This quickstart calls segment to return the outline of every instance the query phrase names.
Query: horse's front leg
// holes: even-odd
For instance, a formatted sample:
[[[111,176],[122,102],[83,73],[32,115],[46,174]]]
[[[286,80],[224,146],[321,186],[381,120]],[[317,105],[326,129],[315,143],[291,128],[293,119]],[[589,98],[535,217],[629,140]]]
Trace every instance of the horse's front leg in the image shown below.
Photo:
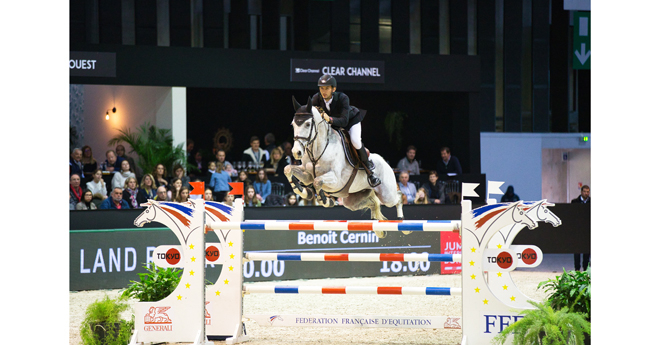
[[[310,200],[314,197],[314,192],[311,188],[303,186],[312,184],[314,180],[311,174],[305,170],[303,166],[299,165],[287,165],[284,169],[285,176],[286,176],[294,192],[302,198],[306,200]]]
[[[328,172],[324,174],[319,176],[314,179],[314,187],[318,194],[317,199],[318,202],[325,207],[333,207],[335,204],[335,198],[326,195],[325,191],[335,191],[341,189],[338,185],[340,181],[339,180],[334,172]]]

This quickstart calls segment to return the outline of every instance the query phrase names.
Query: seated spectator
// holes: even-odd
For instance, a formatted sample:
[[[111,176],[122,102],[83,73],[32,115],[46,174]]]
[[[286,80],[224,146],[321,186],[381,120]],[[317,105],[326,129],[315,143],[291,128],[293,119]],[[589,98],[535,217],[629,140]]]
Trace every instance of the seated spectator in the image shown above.
[[[285,206],[288,207],[298,206],[298,199],[296,194],[294,193],[289,193],[288,195],[287,193],[286,199]]]
[[[519,196],[514,193],[514,187],[511,185],[509,185],[506,191],[502,197],[500,202],[515,202],[520,200]]]
[[[159,186],[156,191],[156,198],[153,200],[160,201],[171,201],[171,200],[168,196],[168,191],[166,187],[164,186]]]
[[[236,182],[240,182],[244,183],[244,188],[248,186],[248,185],[252,185],[252,180],[250,179],[248,174],[246,170],[242,170],[238,173],[238,177],[233,181]]]
[[[99,204],[108,197],[108,190],[105,182],[102,177],[103,174],[101,169],[96,169],[93,173],[93,180],[86,183],[87,189],[93,193],[93,199],[97,200]]]
[[[101,162],[100,168],[104,171],[112,172],[116,172],[121,170],[121,161],[118,160],[116,155],[114,151],[109,149],[106,153],[106,159],[102,164]]]
[[[156,184],[156,186],[163,186],[168,187],[169,181],[168,177],[167,176],[167,171],[164,165],[162,164],[157,164],[152,173],[154,177]]]
[[[167,192],[168,196],[168,199],[172,201],[176,201],[179,197],[181,195],[179,195],[183,186],[182,180],[179,178],[174,177],[171,182],[171,185],[169,191]]]
[[[446,204],[446,196],[444,190],[444,183],[439,181],[438,180],[438,176],[436,171],[431,171],[429,174],[429,181],[423,185],[423,189],[425,189],[428,197],[429,203],[434,204]]]
[[[454,174],[458,175],[462,174],[462,169],[460,163],[456,157],[451,155],[449,147],[441,147],[441,159],[438,163],[437,169],[436,171],[440,174],[446,175],[447,174]]]
[[[211,189],[207,188],[204,193],[204,200],[207,201],[214,201],[213,195],[213,191]]]
[[[180,189],[178,196],[174,201],[181,203],[182,202],[186,202],[189,200],[190,194],[190,190],[188,187],[184,186]]]
[[[233,206],[234,199],[234,195],[232,194],[227,194],[226,193],[225,198],[222,203],[229,206]]]
[[[134,171],[134,173],[137,167],[138,166],[136,166],[133,158],[126,155],[125,149],[123,145],[120,144],[116,146],[115,150],[116,156],[117,154],[117,159],[121,165],[121,161],[125,160],[129,160],[130,165]]]
[[[265,164],[266,160],[265,151],[259,147],[261,142],[257,136],[253,136],[250,140],[250,147],[243,152],[242,161],[252,162],[256,164],[257,167],[262,167],[261,163]]]
[[[92,175],[98,167],[98,163],[93,156],[91,147],[88,145],[82,146],[82,156],[81,161],[83,165],[83,173],[85,174]]]
[[[271,183],[268,179],[264,168],[258,170],[256,179],[253,185],[255,190],[257,194],[257,197],[261,203],[264,203],[266,199],[271,193]]]
[[[177,178],[181,179],[182,183],[183,186],[186,187],[190,188],[190,179],[189,177],[185,175],[185,171],[182,165],[178,163],[174,165],[173,172],[173,178]]]
[[[224,170],[220,164],[217,164],[216,172],[212,174],[209,184],[209,187],[213,189],[214,196],[215,200],[224,200],[225,196],[230,189],[229,186],[229,182],[231,182],[231,177],[228,172]]]
[[[80,175],[76,174],[72,174],[70,177],[70,210],[74,210],[77,204],[82,201],[83,194],[83,190],[80,186],[81,179]]]
[[[422,188],[421,188],[417,191],[416,196],[414,202],[414,204],[429,204],[429,200],[426,191],[426,189]]]
[[[70,158],[70,176],[74,174],[76,174],[82,178],[84,178],[83,167],[83,165],[81,161],[82,157],[82,150],[79,148],[75,148],[72,152]]]
[[[153,200],[156,198],[157,194],[157,188],[153,177],[151,174],[147,174],[143,176],[142,181],[140,185],[140,193],[148,200]]]
[[[148,202],[144,194],[140,193],[137,180],[135,177],[128,177],[125,182],[122,198],[129,204],[130,208],[136,209],[137,208],[141,208],[140,204]]]
[[[282,149],[278,147],[273,147],[270,158],[266,163],[265,166],[266,171],[274,172],[274,176],[284,175],[283,169],[287,164],[286,159],[282,159],[283,157],[283,153]]]
[[[237,171],[233,168],[232,164],[231,164],[227,162],[227,164],[225,164],[225,166],[224,170],[232,177],[238,176],[237,175]]]
[[[76,205],[76,210],[96,210],[97,206],[92,202],[93,196],[92,192],[88,190],[84,192],[83,200]]]
[[[216,152],[216,171],[219,166],[222,166],[224,170],[225,165],[229,163],[229,162],[226,161],[226,153],[224,150],[220,149]]]
[[[253,186],[248,186],[246,189],[245,202],[245,206],[248,207],[260,207],[261,203],[257,197],[256,194],[255,190]]]
[[[399,177],[399,188],[404,195],[406,196],[408,205],[414,202],[417,190],[415,185],[413,183],[409,183],[409,174],[406,172],[400,172]]]
[[[410,145],[412,146],[408,146],[406,153],[406,157],[402,158],[397,165],[397,169],[400,171],[405,171],[409,173],[409,175],[420,175],[420,169],[419,164],[417,160],[415,160],[416,150],[415,146]]]
[[[121,170],[115,173],[112,179],[111,187],[116,188],[124,188],[124,185],[127,178],[131,177],[135,178],[136,177],[132,167],[126,159],[121,162]]]
[[[266,155],[266,161],[269,161],[272,151],[276,146],[274,142],[275,142],[275,137],[273,133],[267,133],[264,137],[264,142],[265,146],[264,150]]]
[[[286,141],[287,142],[282,143],[281,147],[285,158],[287,160],[287,164],[291,164],[300,165],[302,161],[296,160],[295,160],[292,154],[292,145],[290,142]]]
[[[103,201],[99,207],[99,209],[130,209],[129,205],[123,198],[123,192],[122,188],[116,187],[111,191],[111,196]]]

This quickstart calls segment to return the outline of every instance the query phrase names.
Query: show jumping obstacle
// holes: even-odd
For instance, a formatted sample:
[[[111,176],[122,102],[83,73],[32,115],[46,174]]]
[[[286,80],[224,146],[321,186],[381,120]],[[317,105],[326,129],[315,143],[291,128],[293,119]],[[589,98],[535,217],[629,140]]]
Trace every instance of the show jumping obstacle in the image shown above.
[[[514,237],[523,227],[536,228],[538,221],[552,222],[554,226],[562,223],[545,206],[553,206],[543,201],[533,203],[493,203],[471,210],[471,201],[463,201],[460,221],[243,221],[242,199],[237,199],[233,208],[216,202],[193,201],[181,204],[149,201],[147,209],[135,220],[138,227],[151,220],[165,224],[176,234],[182,246],[158,246],[154,252],[155,261],[162,267],[183,267],[182,281],[172,294],[159,302],[136,302],[136,328],[131,343],[165,341],[210,344],[207,339],[226,339],[228,345],[248,340],[244,330],[243,317],[251,319],[264,326],[382,327],[415,328],[454,328],[463,330],[463,344],[486,344],[509,324],[522,317],[518,311],[531,308],[526,302],[529,298],[520,292],[510,278],[510,272],[519,266],[532,267],[542,261],[542,253],[536,246],[511,245]],[[344,261],[441,261],[462,262],[462,288],[436,287],[385,287],[243,285],[243,260]],[[461,230],[463,255],[435,254],[360,253],[331,254],[327,253],[248,253],[243,257],[243,231],[258,230],[455,231]],[[441,316],[414,316],[290,315],[243,315],[242,298],[244,293],[296,294],[352,294],[462,296],[463,317]],[[204,262],[222,265],[222,270],[215,284],[208,286],[203,294]],[[220,243],[204,243],[203,229],[216,231]]]

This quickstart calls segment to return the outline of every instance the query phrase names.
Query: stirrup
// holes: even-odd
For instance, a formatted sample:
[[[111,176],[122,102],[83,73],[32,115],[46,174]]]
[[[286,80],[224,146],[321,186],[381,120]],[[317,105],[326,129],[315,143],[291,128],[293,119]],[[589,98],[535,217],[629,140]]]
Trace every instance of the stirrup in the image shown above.
[[[373,175],[368,176],[368,181],[369,185],[373,188],[376,187],[381,184],[381,180],[379,178],[372,174]]]

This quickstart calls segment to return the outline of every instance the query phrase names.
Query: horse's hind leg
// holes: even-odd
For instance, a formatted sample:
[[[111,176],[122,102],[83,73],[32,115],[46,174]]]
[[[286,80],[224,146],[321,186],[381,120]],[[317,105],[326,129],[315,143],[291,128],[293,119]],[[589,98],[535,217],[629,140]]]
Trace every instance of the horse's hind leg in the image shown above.
[[[362,190],[364,191],[349,194],[349,196],[343,198],[343,203],[346,208],[353,211],[362,210],[368,208],[371,212],[371,219],[378,220],[385,220],[385,218],[380,211],[380,202],[372,190]],[[377,230],[373,230],[377,237],[384,238],[387,236],[387,232]]]

